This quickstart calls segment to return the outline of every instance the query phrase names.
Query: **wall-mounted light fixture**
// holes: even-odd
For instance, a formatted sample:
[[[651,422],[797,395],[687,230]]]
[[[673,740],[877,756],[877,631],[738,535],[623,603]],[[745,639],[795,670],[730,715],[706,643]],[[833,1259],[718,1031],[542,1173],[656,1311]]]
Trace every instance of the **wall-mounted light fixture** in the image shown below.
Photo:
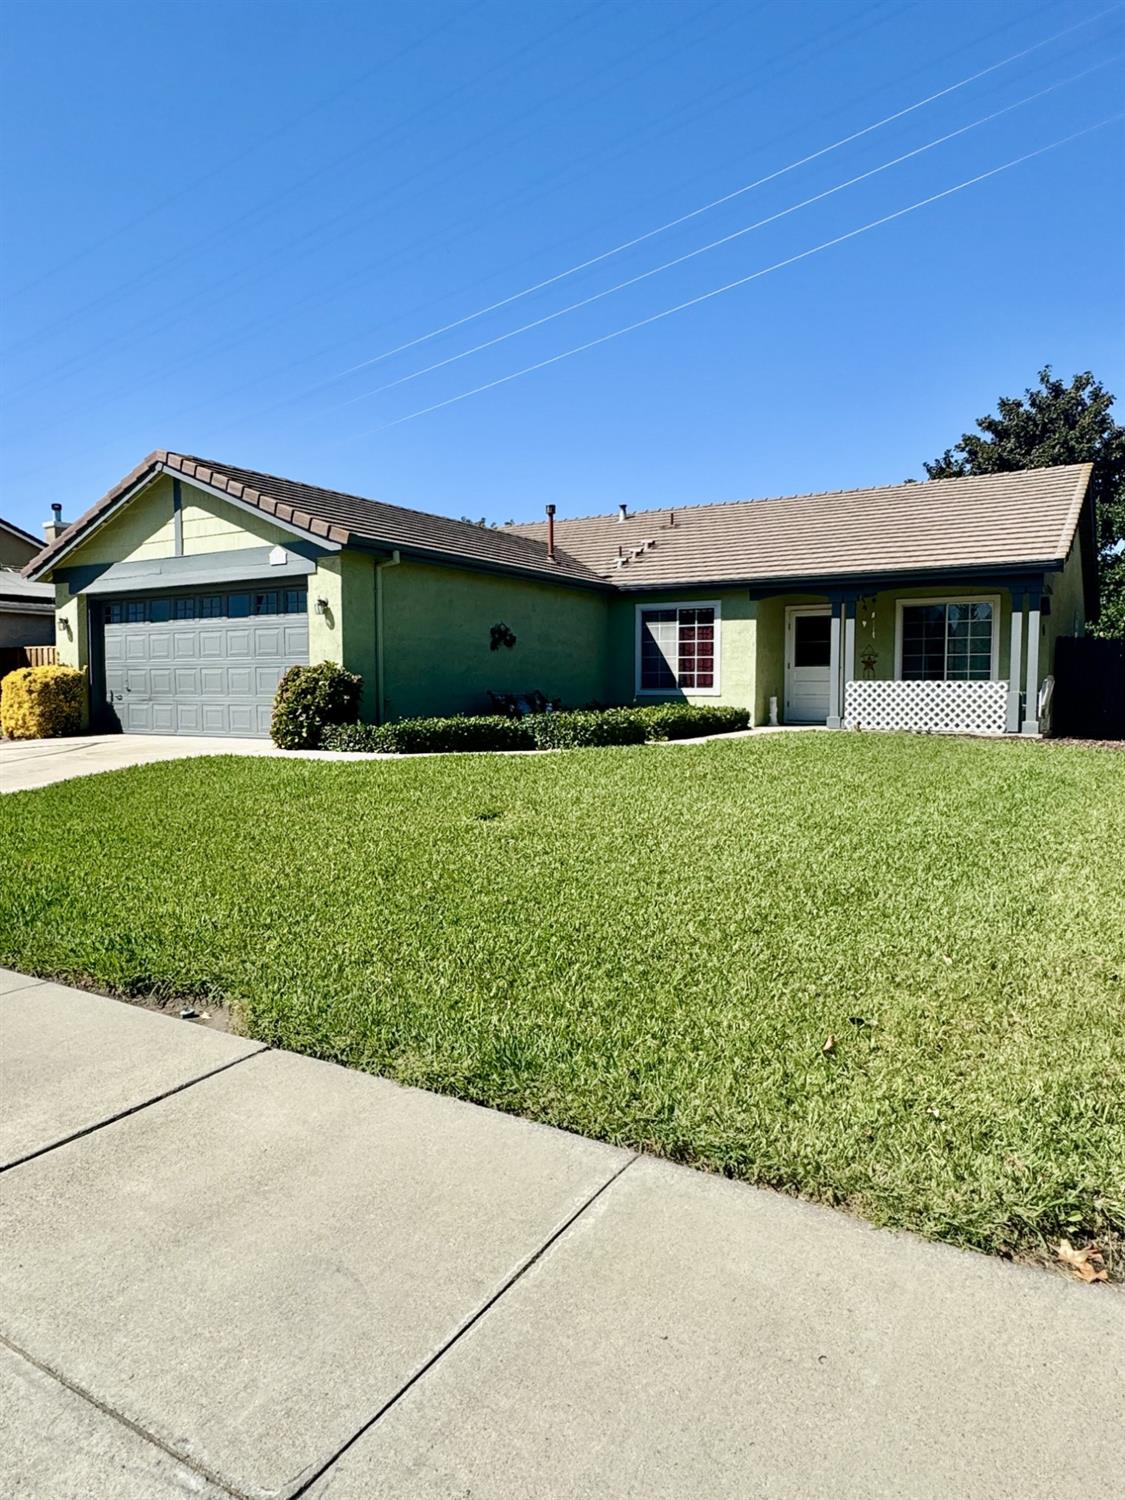
[[[317,615],[324,615],[328,613],[328,602],[326,598],[318,597],[315,602],[315,611]]]
[[[58,616],[57,622],[60,629],[67,638],[71,639],[73,634],[70,620],[64,616]]]

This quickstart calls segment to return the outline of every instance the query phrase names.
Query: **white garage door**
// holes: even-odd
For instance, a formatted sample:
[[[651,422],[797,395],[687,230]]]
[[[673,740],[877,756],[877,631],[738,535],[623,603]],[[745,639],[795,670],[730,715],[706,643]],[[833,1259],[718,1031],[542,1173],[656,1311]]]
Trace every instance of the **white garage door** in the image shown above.
[[[302,586],[250,588],[208,593],[164,593],[110,601],[102,605],[105,710],[109,721],[129,733],[267,737],[276,686],[287,667],[308,662],[307,590]]]

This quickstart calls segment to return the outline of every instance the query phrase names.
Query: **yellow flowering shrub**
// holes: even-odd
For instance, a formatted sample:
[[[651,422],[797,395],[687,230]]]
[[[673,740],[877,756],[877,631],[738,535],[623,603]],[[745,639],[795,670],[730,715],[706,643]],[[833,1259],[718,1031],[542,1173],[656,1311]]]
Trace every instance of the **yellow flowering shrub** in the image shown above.
[[[0,685],[0,731],[10,739],[27,739],[55,737],[80,733],[86,704],[87,683],[84,671],[68,666],[49,665],[17,669],[7,674]]]

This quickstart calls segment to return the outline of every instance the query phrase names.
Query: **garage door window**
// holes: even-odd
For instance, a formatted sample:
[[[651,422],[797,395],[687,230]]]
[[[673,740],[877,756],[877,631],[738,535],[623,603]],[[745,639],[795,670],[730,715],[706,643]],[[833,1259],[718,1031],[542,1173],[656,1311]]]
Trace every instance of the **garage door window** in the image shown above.
[[[307,595],[302,589],[265,590],[254,594],[243,592],[226,595],[160,597],[156,598],[111,602],[104,607],[104,619],[107,624],[183,622],[201,619],[245,618],[251,616],[271,616],[279,614],[304,615],[307,611]]]

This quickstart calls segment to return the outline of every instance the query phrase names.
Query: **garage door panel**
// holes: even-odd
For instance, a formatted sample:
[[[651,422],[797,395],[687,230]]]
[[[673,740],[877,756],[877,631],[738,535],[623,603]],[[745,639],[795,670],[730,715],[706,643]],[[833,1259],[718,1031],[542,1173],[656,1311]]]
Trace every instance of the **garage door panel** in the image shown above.
[[[193,597],[171,594],[104,605],[103,648],[105,696],[125,732],[268,736],[273,699],[279,679],[291,664],[308,662],[308,626],[303,589],[245,591]],[[273,605],[285,613],[251,615],[249,610]]]
[[[228,707],[230,727],[230,733],[235,736],[246,735],[256,735],[260,732],[258,728],[258,718],[256,706],[252,704],[231,702]]]

